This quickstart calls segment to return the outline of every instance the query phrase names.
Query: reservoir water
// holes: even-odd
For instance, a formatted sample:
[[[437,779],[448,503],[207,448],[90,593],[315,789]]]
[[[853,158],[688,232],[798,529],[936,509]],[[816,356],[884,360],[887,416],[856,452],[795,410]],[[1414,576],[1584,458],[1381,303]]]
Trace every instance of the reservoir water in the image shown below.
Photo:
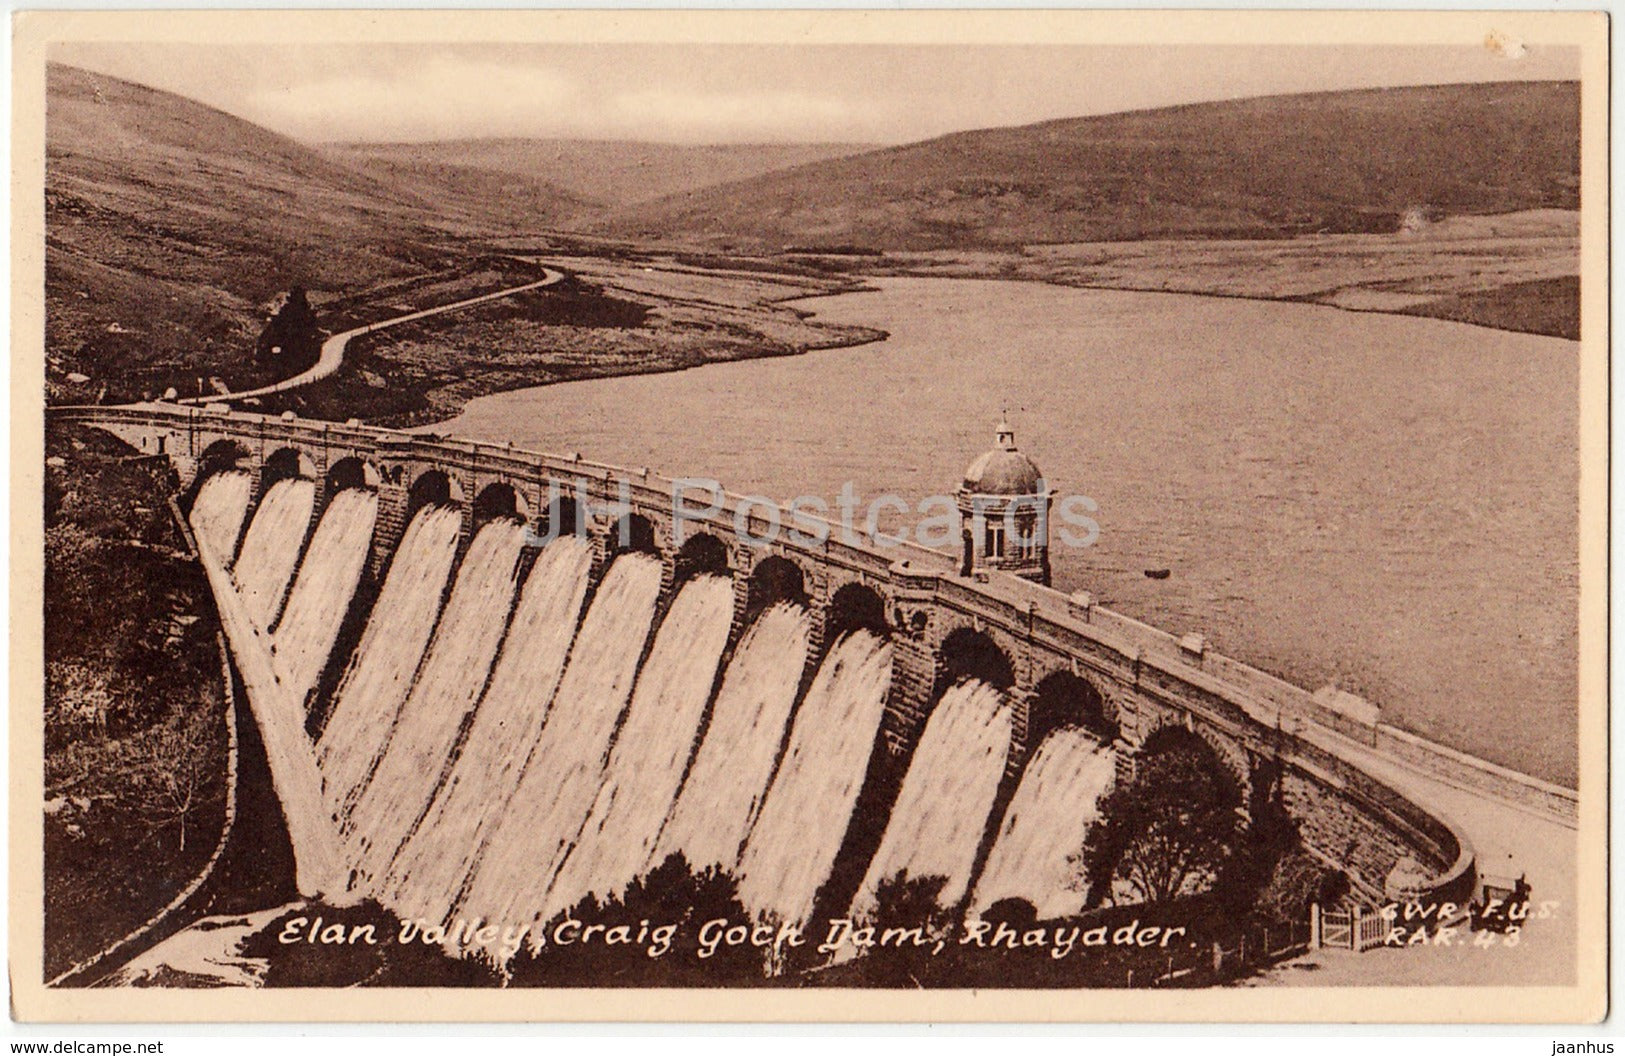
[[[848,480],[861,497],[952,494],[968,461],[991,445],[994,423],[1007,410],[1020,447],[1038,462],[1051,486],[1098,502],[1099,539],[1090,547],[1053,549],[1056,587],[1091,590],[1102,603],[1175,633],[1203,632],[1212,646],[1312,689],[1332,682],[1381,704],[1388,720],[1476,754],[1564,784],[1575,781],[1577,573],[1577,344],[1447,322],[1294,304],[953,279],[878,279],[878,290],[800,302],[824,320],[886,329],[887,341],[799,356],[711,365],[686,372],[586,381],[485,396],[433,431],[719,480],[731,490],[783,499],[814,494],[831,503]],[[1168,579],[1147,579],[1150,568],[1169,568]]]

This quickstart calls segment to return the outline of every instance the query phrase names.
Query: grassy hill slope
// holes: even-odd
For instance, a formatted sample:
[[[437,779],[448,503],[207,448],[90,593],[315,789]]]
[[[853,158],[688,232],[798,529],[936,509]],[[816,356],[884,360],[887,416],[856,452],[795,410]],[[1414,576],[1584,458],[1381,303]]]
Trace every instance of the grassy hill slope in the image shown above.
[[[1433,216],[1577,207],[1579,87],[1573,82],[1515,82],[1277,96],[1045,122],[1028,126],[972,131],[786,170],[623,209],[602,222],[602,230],[624,237],[776,249],[791,246],[932,249],[1170,237],[1276,237],[1300,233],[1394,231],[1409,210]]]
[[[423,143],[372,143],[334,144],[324,149],[330,158],[365,168],[372,165],[454,165],[486,172],[544,180],[581,199],[616,207],[689,192],[718,183],[745,179],[776,170],[852,154],[871,148],[862,144],[751,144],[685,145],[631,141],[555,139],[500,138],[455,140]]]
[[[386,173],[358,171],[286,137],[180,96],[54,63],[47,72],[46,277],[48,377],[56,394],[70,372],[88,375],[87,391],[60,395],[89,396],[110,376],[127,393],[192,365],[207,371],[251,348],[271,297],[297,283],[318,290],[350,289],[438,264],[448,237],[535,230],[580,206],[574,198],[542,182],[443,165],[412,167]]]

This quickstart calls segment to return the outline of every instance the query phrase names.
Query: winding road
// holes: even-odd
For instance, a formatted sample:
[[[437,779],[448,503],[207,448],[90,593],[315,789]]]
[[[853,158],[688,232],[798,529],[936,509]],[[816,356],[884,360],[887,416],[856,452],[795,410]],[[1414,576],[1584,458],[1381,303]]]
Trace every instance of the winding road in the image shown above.
[[[544,277],[537,281],[371,323],[333,335],[324,341],[317,362],[301,373],[268,386],[236,392],[186,398],[176,401],[181,404],[195,405],[238,402],[250,398],[295,390],[331,376],[342,364],[346,347],[353,338],[406,323],[556,284],[565,278],[564,273],[544,267]]]

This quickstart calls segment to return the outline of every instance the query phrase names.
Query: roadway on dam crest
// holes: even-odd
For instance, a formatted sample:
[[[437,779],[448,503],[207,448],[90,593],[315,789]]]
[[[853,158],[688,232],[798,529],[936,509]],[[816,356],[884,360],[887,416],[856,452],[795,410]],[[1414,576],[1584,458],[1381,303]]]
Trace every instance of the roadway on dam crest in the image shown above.
[[[1474,846],[1479,874],[1525,876],[1531,887],[1530,916],[1510,944],[1503,935],[1471,932],[1463,923],[1446,940],[1436,938],[1427,945],[1395,949],[1379,948],[1362,953],[1326,949],[1286,963],[1262,975],[1256,985],[1352,986],[1377,984],[1397,986],[1573,985],[1580,935],[1577,906],[1579,835],[1575,827],[1553,816],[1486,793],[1468,790],[1390,756],[1338,737],[1338,752],[1369,773],[1459,825]],[[1542,915],[1541,903],[1548,903],[1549,913]]]
[[[553,285],[563,280],[564,273],[544,267],[544,277],[537,281],[363,325],[329,337],[323,344],[317,362],[304,372],[274,384],[245,391],[188,398],[177,401],[182,404],[234,403],[242,400],[295,390],[331,376],[342,364],[347,344],[355,337],[414,321]]]

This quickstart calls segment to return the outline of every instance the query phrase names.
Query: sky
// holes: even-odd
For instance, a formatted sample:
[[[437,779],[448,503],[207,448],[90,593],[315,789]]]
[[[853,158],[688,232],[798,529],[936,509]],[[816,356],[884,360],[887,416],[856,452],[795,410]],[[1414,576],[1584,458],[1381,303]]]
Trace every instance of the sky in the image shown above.
[[[1491,49],[1486,47],[965,45],[267,45],[129,44],[56,45],[50,58],[181,94],[305,141],[392,141],[501,136],[655,140],[680,143],[814,142],[901,143],[961,130],[1255,95],[1366,87],[1578,77],[1577,52],[1571,49]]]

